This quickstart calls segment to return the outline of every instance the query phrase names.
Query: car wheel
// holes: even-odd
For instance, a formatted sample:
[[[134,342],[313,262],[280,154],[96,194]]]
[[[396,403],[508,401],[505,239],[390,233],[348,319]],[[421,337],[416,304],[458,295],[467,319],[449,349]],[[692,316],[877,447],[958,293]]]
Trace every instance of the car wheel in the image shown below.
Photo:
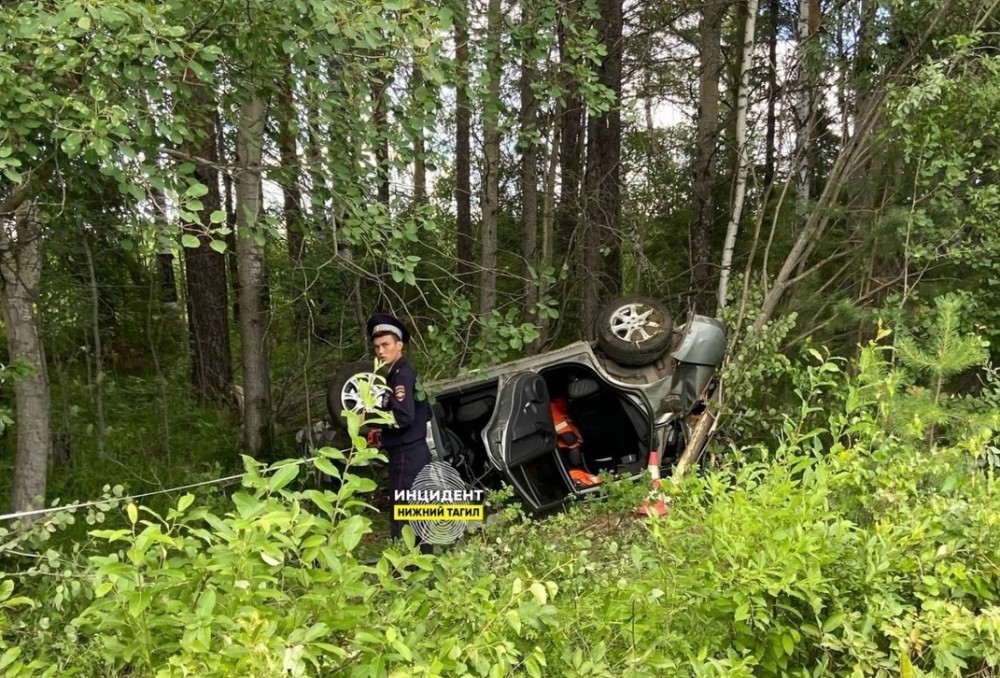
[[[330,381],[327,393],[327,405],[333,423],[342,430],[347,430],[347,421],[343,414],[344,409],[360,414],[364,411],[364,403],[361,392],[362,383],[368,384],[373,397],[377,398],[388,388],[383,376],[377,374],[373,371],[371,362],[363,360],[353,362],[343,366],[336,372]]]
[[[635,295],[619,299],[604,307],[597,318],[597,331],[598,345],[611,359],[625,366],[640,366],[652,362],[670,346],[673,327],[672,319],[664,304],[647,297]]]

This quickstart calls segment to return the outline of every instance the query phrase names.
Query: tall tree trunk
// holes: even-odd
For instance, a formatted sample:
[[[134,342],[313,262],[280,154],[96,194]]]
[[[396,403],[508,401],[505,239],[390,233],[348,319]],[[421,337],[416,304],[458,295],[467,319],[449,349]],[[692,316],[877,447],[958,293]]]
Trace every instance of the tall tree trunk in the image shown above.
[[[579,20],[581,0],[568,0],[562,7],[562,18],[557,29],[560,62],[564,71],[562,82],[566,96],[557,124],[559,129],[559,174],[560,192],[554,215],[553,236],[553,264],[559,276],[564,268],[569,272],[555,295],[560,301],[560,325],[572,325],[579,321],[580,303],[576,285],[569,282],[580,280],[584,241],[582,237],[581,216],[584,210],[582,185],[585,154],[585,107],[581,97],[576,93],[578,84],[568,72],[576,66],[571,48],[572,39],[568,28]]]
[[[229,284],[231,288],[232,310],[232,322],[238,326],[239,320],[239,289],[238,260],[236,253],[236,212],[234,206],[233,171],[222,171],[224,209],[226,213],[226,224],[228,231],[225,237],[227,247],[224,253]],[[215,127],[217,136],[215,157],[219,166],[235,166],[239,164],[238,154],[235,148],[232,149],[233,159],[228,158],[229,147],[227,147],[225,130],[220,113],[216,108],[215,115]]]
[[[560,144],[559,125],[561,117],[561,105],[557,100],[554,111],[549,121],[549,147],[547,151],[547,165],[542,207],[540,269],[546,271],[551,267],[554,233],[554,224],[556,199],[555,195]],[[528,346],[528,353],[537,354],[548,342],[550,323],[547,317],[538,319],[539,329],[539,337]],[[539,284],[539,299],[544,299],[548,293],[548,282],[546,277],[541,277]]]
[[[240,280],[240,321],[244,390],[244,445],[247,454],[257,457],[268,448],[271,438],[271,392],[269,360],[266,331],[268,325],[267,314],[262,300],[265,283],[264,250],[256,241],[257,220],[260,212],[261,164],[265,117],[265,103],[255,94],[241,106],[237,143],[240,168],[236,190],[236,202],[238,231],[237,244]]]
[[[0,212],[0,300],[7,337],[9,361],[27,364],[35,370],[33,374],[16,380],[13,385],[16,413],[17,446],[11,498],[11,509],[16,512],[32,510],[44,505],[48,463],[52,447],[50,427],[50,392],[39,318],[39,289],[41,273],[43,232],[34,203],[26,200],[10,212]]]
[[[620,111],[622,64],[622,6],[620,0],[599,0],[600,15],[596,27],[599,37],[607,51],[598,69],[598,80],[615,94],[615,100],[608,111],[599,116],[591,116],[588,123],[586,184],[588,188],[585,211],[586,228],[581,246],[584,251],[583,290],[583,334],[588,340],[595,337],[597,315],[603,300],[618,293],[620,286],[620,175],[621,115]],[[609,253],[603,262],[601,256],[602,248]]]
[[[483,115],[484,143],[482,210],[480,301],[479,310],[481,317],[489,316],[496,307],[497,293],[497,232],[499,209],[500,149],[499,112],[500,102],[500,82],[502,75],[501,47],[500,43],[502,28],[501,0],[489,0],[487,12],[487,54],[485,66],[489,81]]]
[[[306,282],[303,278],[302,266],[306,251],[306,245],[302,203],[301,170],[298,154],[298,135],[297,112],[294,99],[295,77],[289,60],[285,58],[283,79],[278,94],[279,115],[277,141],[281,165],[281,186],[283,194],[283,208],[289,260],[292,268],[293,310],[294,320],[296,327],[304,327],[308,322],[308,300],[305,293]]]
[[[720,273],[717,302],[720,311],[727,306],[729,277],[739,225],[742,215],[747,183],[747,170],[749,162],[746,139],[747,135],[747,120],[748,98],[753,52],[755,41],[755,24],[758,4],[758,0],[748,0],[743,38],[743,46],[736,109],[735,140],[737,155],[737,166],[735,176],[735,188],[730,218],[727,228]]]
[[[522,238],[522,255],[524,259],[523,278],[523,317],[525,322],[538,324],[537,306],[539,299],[538,219],[538,190],[537,185],[538,163],[538,147],[535,140],[538,133],[537,103],[532,86],[536,78],[536,69],[533,54],[536,42],[532,36],[534,17],[529,3],[522,3],[523,31],[521,46],[520,96],[521,198],[523,231]]]
[[[777,105],[779,96],[777,52],[781,9],[780,0],[769,0],[768,10],[769,24],[768,46],[767,97],[765,145],[765,163],[763,175],[763,185],[765,189],[771,186],[774,180],[775,172]]]
[[[100,328],[100,294],[95,271],[94,260],[89,241],[89,236],[85,231],[82,238],[89,279],[91,298],[91,328],[94,341],[96,374],[95,376],[94,401],[96,413],[96,440],[99,459],[103,459],[105,452],[105,423],[103,389],[104,375],[104,359]]]
[[[229,388],[232,382],[232,358],[229,332],[228,295],[225,255],[215,251],[210,247],[211,237],[206,234],[211,225],[210,215],[220,207],[218,170],[214,166],[218,159],[215,120],[209,93],[201,92],[191,104],[191,117],[195,128],[200,134],[200,142],[189,144],[187,155],[206,159],[207,164],[199,164],[195,170],[195,178],[209,189],[201,199],[203,208],[199,215],[200,223],[182,225],[183,230],[199,240],[198,247],[184,247],[189,335],[191,351],[191,378],[195,394],[202,401],[226,401],[229,397]]]
[[[302,212],[302,192],[300,184],[301,176],[297,145],[298,127],[294,96],[295,79],[290,62],[286,57],[284,65],[284,78],[278,94],[278,104],[281,110],[277,140],[282,170],[282,187],[284,202],[284,214],[289,258],[294,268],[300,267],[305,253],[305,243]]]
[[[693,208],[689,231],[693,297],[692,304],[695,311],[708,312],[712,297],[711,245],[715,219],[714,195],[716,179],[716,167],[719,136],[719,91],[722,66],[721,53],[721,30],[728,3],[717,0],[703,0],[699,30],[700,34],[699,53],[700,57],[699,98],[693,180]]]
[[[175,308],[178,301],[176,277],[174,267],[174,256],[173,251],[168,245],[164,245],[157,254],[157,276],[160,301],[165,308]],[[148,193],[148,197],[153,207],[155,228],[161,234],[165,234],[168,228],[168,221],[166,209],[166,199],[162,190],[150,186]]]
[[[471,148],[471,107],[467,86],[469,75],[469,58],[468,9],[463,8],[455,13],[455,51],[457,78],[456,107],[456,187],[455,191],[456,209],[456,245],[457,271],[460,282],[468,284],[472,282],[474,254],[474,243],[471,214],[471,174],[470,170]]]
[[[813,99],[816,88],[814,74],[811,40],[814,33],[813,26],[818,20],[818,0],[799,0],[799,15],[796,27],[798,44],[796,82],[796,93],[794,103],[796,138],[795,160],[796,164],[796,213],[801,223],[805,220],[811,195],[811,186],[813,178],[813,138],[816,119],[816,113]]]
[[[596,141],[601,159],[601,186],[600,195],[602,222],[601,245],[607,253],[600,292],[602,302],[619,295],[621,290],[621,262],[622,242],[620,217],[621,213],[621,192],[620,169],[621,143],[622,64],[623,56],[623,0],[602,0],[601,5],[604,39],[607,50],[601,69],[601,82],[614,93],[615,100],[610,109],[599,119],[596,134]]]
[[[555,218],[556,238],[555,251],[562,253],[568,263],[573,257],[571,250],[581,208],[580,198],[584,155],[584,107],[582,99],[575,93],[576,85],[568,75],[563,78],[564,89],[568,92],[560,121],[560,195]],[[567,24],[574,22],[578,19],[580,0],[569,0],[564,6],[564,20],[559,24],[558,37],[560,59],[565,68],[570,68],[573,60],[569,47],[570,38],[567,34]]]

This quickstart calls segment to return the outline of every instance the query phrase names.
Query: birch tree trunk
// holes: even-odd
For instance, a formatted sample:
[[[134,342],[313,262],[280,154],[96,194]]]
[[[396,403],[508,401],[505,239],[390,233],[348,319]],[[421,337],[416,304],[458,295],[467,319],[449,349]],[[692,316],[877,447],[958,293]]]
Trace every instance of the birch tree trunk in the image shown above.
[[[480,302],[479,309],[481,317],[489,316],[495,308],[497,295],[497,229],[499,209],[500,150],[499,110],[500,104],[500,81],[502,76],[501,47],[501,0],[489,0],[487,15],[487,48],[486,69],[489,81],[483,115],[484,141],[483,188],[481,207],[482,212]]]
[[[269,359],[266,334],[267,316],[263,302],[265,284],[264,249],[256,240],[257,221],[260,212],[261,164],[265,117],[265,103],[255,94],[241,106],[239,125],[237,133],[237,153],[239,157],[239,172],[236,189],[237,231],[237,254],[239,261],[240,289],[240,323],[244,386],[244,445],[247,454],[257,457],[269,447],[271,436],[271,393]]]
[[[724,245],[720,273],[717,301],[719,312],[726,307],[733,255],[745,198],[747,179],[747,170],[749,162],[747,147],[747,120],[748,96],[755,38],[755,28],[758,0],[748,0],[745,26],[736,115],[735,140],[738,158],[733,202]]]
[[[12,212],[0,213],[0,297],[10,360],[24,363],[34,368],[34,374],[16,381],[13,386],[16,411],[17,446],[11,500],[12,510],[16,512],[31,510],[42,506],[45,498],[48,463],[52,447],[50,428],[50,391],[38,312],[43,234],[34,203],[25,201]]]

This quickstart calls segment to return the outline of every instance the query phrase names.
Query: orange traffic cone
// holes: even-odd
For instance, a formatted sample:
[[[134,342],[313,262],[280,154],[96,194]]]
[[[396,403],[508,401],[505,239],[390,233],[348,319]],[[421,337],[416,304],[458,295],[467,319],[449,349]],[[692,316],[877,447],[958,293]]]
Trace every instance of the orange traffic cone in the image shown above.
[[[647,468],[652,476],[652,489],[647,498],[638,509],[638,514],[646,516],[655,514],[661,517],[666,515],[669,511],[667,504],[667,498],[661,490],[660,465],[660,454],[655,450],[650,452]]]

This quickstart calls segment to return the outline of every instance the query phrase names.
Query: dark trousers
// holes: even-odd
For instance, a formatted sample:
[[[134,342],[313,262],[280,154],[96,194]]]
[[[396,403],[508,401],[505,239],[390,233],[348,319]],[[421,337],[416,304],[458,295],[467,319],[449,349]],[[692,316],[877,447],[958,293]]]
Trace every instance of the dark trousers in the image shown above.
[[[411,489],[418,473],[433,459],[425,441],[422,440],[416,443],[387,450],[388,454],[390,516],[390,536],[394,541],[401,538],[403,527],[406,521],[397,521],[392,518],[392,512],[396,504],[395,494],[396,490],[406,490]],[[432,553],[432,545],[423,543],[421,539],[417,534],[417,542],[422,553]]]

